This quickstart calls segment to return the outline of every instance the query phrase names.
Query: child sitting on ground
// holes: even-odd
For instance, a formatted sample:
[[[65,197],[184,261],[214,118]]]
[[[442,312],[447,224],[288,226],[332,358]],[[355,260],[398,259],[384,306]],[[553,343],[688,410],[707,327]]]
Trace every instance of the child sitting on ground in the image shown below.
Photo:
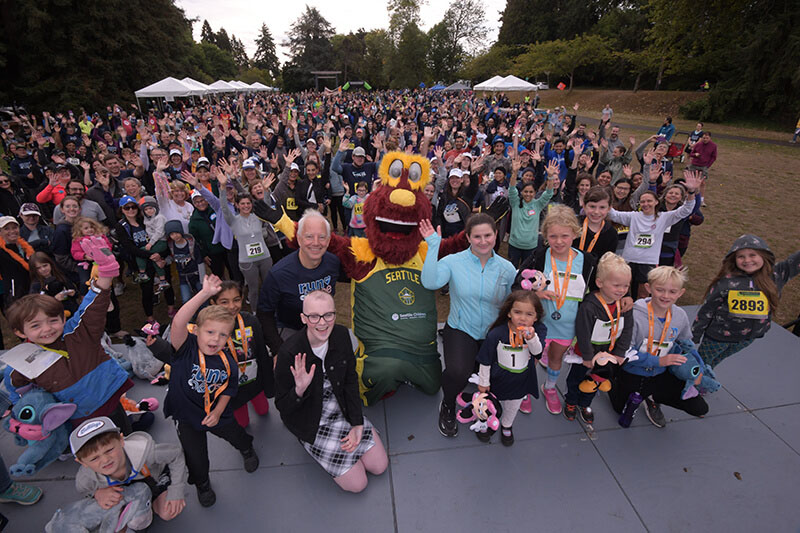
[[[75,480],[77,491],[83,496],[93,498],[102,509],[110,509],[121,501],[123,487],[135,483],[145,483],[151,491],[152,509],[150,513],[145,513],[137,523],[128,523],[128,530],[143,530],[151,524],[153,512],[165,521],[171,520],[180,514],[185,506],[185,494],[187,471],[182,451],[179,445],[170,443],[156,443],[151,436],[143,432],[135,432],[124,438],[117,426],[105,416],[86,420],[70,434],[70,447],[76,461],[81,465]]]
[[[11,328],[16,335],[27,342],[7,352],[5,357],[18,348],[29,351],[35,344],[41,349],[38,355],[49,355],[49,357],[36,357],[36,353],[21,359],[16,365],[9,363],[14,370],[7,374],[12,392],[31,383],[51,393],[61,402],[75,403],[77,408],[72,418],[74,426],[88,418],[108,415],[127,435],[131,430],[128,418],[119,401],[122,394],[133,386],[126,372],[104,350],[100,344],[106,322],[106,314],[110,301],[110,291],[113,278],[119,274],[119,265],[104,240],[99,235],[80,241],[86,258],[97,263],[99,277],[91,282],[90,289],[74,315],[65,322],[63,305],[49,295],[35,294],[24,296],[9,308],[7,315]],[[36,360],[37,364],[25,364],[28,359]],[[12,394],[14,401],[19,396]]]
[[[207,433],[211,433],[229,442],[243,455],[245,471],[249,473],[257,471],[259,460],[252,445],[253,439],[234,419],[230,400],[237,395],[238,388],[238,366],[232,354],[234,349],[229,338],[236,320],[228,310],[219,305],[208,306],[198,313],[193,333],[188,332],[189,321],[202,304],[221,291],[221,280],[212,274],[204,278],[202,290],[179,309],[171,324],[170,341],[177,354],[172,358],[170,384],[164,406],[164,415],[175,419],[179,439],[183,448],[189,473],[189,483],[196,486],[199,502],[204,508],[215,504],[216,496],[210,484]]]
[[[155,198],[148,196],[144,196],[142,203],[142,208],[148,241],[144,248],[152,253],[157,253],[163,257],[167,248],[165,228],[166,220],[165,216],[159,213],[158,203]],[[170,285],[166,280],[164,267],[155,264],[155,292],[159,293]],[[145,259],[137,258],[136,260],[140,272],[143,272],[142,264],[146,266]]]

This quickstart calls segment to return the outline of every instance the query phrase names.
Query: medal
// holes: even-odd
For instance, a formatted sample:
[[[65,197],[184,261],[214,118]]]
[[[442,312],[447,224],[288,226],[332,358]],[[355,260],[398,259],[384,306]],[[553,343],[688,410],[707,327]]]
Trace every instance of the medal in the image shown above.
[[[551,314],[551,318],[554,320],[559,320],[561,317],[561,315],[559,311],[557,310]]]

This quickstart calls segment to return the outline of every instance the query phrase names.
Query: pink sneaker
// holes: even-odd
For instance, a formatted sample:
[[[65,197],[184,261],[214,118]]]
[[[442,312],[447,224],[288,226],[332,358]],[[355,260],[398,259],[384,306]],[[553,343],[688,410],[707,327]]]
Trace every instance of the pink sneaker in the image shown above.
[[[519,411],[525,414],[530,414],[532,411],[532,404],[531,397],[528,393],[525,397],[519,407]]]
[[[557,392],[555,388],[549,389],[545,388],[543,383],[541,387],[546,403],[547,410],[554,415],[559,415],[562,411],[562,406]]]

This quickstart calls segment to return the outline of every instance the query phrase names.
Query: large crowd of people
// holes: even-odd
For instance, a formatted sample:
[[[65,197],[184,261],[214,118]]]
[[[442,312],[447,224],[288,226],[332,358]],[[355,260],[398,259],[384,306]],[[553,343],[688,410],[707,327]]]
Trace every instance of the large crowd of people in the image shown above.
[[[595,129],[577,118],[578,108],[538,109],[532,101],[426,91],[376,91],[253,95],[159,104],[150,109],[110,107],[101,112],[18,114],[1,136],[9,170],[0,173],[0,264],[3,314],[11,331],[24,342],[56,354],[44,368],[5,368],[9,406],[32,384],[77,407],[69,421],[71,449],[80,465],[77,490],[107,512],[125,504],[123,487],[143,480],[150,487],[153,513],[168,521],[184,509],[186,482],[195,486],[201,506],[216,503],[209,475],[208,432],[239,449],[246,472],[257,472],[259,461],[248,429],[251,403],[257,415],[267,414],[271,397],[286,427],[343,491],[359,492],[389,465],[380,434],[361,410],[408,382],[429,395],[443,389],[437,429],[446,437],[457,437],[464,390],[470,381],[477,383],[476,404],[491,397],[503,408],[497,429],[503,445],[512,446],[517,413],[530,413],[541,391],[546,411],[591,425],[596,391],[608,391],[613,409],[624,414],[638,398],[649,421],[664,428],[663,403],[698,417],[707,413],[715,366],[765,334],[785,284],[800,271],[800,252],[778,262],[763,238],[740,236],[726,255],[693,324],[677,304],[687,280],[683,266],[693,227],[702,223],[718,149],[702,123],[678,146],[671,117],[647,139],[623,138],[608,105]],[[119,401],[134,382],[101,345],[103,336],[121,337],[140,335],[171,371],[162,415],[174,419],[180,444],[158,444],[134,426]],[[359,345],[354,356],[349,330],[336,323],[336,281],[354,284],[353,320]],[[10,479],[0,464],[0,501],[35,504],[42,491]],[[449,297],[450,311],[442,330],[444,370],[436,348],[435,292]],[[425,311],[369,317],[370,305],[391,297]],[[391,295],[370,281],[372,276],[417,283]],[[392,338],[394,328],[423,349],[382,345],[374,337]],[[162,306],[170,320],[168,335],[156,326],[156,306]],[[564,365],[569,365],[563,401],[555,386]],[[676,370],[689,362],[698,369],[688,381]],[[413,250],[399,258],[397,250],[411,235]],[[476,435],[489,443],[495,430],[484,426]],[[149,525],[147,517],[126,524],[132,531]],[[50,526],[54,532],[69,517],[56,514]],[[414,219],[396,215],[415,206]],[[539,385],[536,365],[541,365],[545,381]],[[122,323],[139,315],[146,324]]]

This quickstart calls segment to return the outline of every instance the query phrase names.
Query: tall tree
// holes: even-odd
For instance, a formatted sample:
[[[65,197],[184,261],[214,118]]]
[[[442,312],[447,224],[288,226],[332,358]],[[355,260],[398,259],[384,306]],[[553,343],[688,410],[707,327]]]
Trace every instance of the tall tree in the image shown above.
[[[333,58],[331,40],[334,34],[334,30],[330,24],[315,7],[306,6],[305,12],[292,24],[288,34],[288,40],[283,44],[288,45],[291,55],[291,60],[295,67],[305,71],[314,70],[323,70],[330,66]]]
[[[561,0],[554,2],[550,0],[507,0],[506,6],[501,16],[501,26],[498,37],[498,43],[502,45],[517,45],[559,39],[570,39],[591,30],[603,14],[610,6],[620,2],[612,0]]]
[[[387,10],[390,16],[389,27],[389,35],[394,43],[398,43],[402,32],[406,26],[412,24],[418,28],[421,23],[420,9],[423,4],[427,3],[427,0],[387,0]]]
[[[599,35],[582,35],[568,41],[562,40],[557,40],[529,45],[527,52],[517,57],[516,62],[517,67],[523,75],[530,76],[542,73],[559,75],[569,77],[569,91],[572,90],[576,70],[591,64],[598,64],[608,61],[610,55],[609,42]]]
[[[240,71],[245,70],[249,68],[250,62],[243,44],[235,35],[232,35],[231,40],[231,54],[233,59]]]
[[[223,51],[228,53],[232,53],[232,42],[224,28],[220,28],[220,29],[215,35],[215,44]]]
[[[343,80],[357,80],[363,77],[362,70],[363,58],[366,46],[364,40],[366,33],[362,28],[355,34],[352,32],[346,35],[339,34],[334,36],[331,41],[335,58],[335,63],[337,70],[343,71]]]
[[[456,72],[460,69],[465,57],[464,51],[457,41],[453,41],[446,19],[434,25],[429,31],[428,34],[429,45],[427,59],[429,69],[435,81],[449,81],[453,79]]]
[[[393,44],[386,30],[381,29],[368,32],[364,38],[365,49],[362,66],[363,70],[363,79],[367,81],[375,88],[388,88],[389,85],[387,73],[387,68],[390,57],[393,52]]]
[[[483,2],[476,0],[454,0],[445,13],[443,20],[447,28],[451,43],[451,49],[456,50],[459,46],[469,52],[473,52],[485,45],[487,34],[486,20]]]
[[[429,74],[424,64],[420,59],[426,57],[428,49],[428,39],[426,34],[420,30],[416,24],[412,23],[406,25],[402,32],[395,52],[391,57],[389,72],[392,88],[415,88],[420,82],[429,80]]]
[[[480,82],[490,78],[495,75],[505,75],[510,72],[514,55],[512,47],[499,45],[494,45],[488,50],[469,59],[462,68],[459,74],[460,77],[471,80],[474,82]]]
[[[204,19],[201,29],[201,42],[209,43],[212,44],[216,44],[216,36],[207,20]]]
[[[256,51],[254,55],[252,63],[254,67],[268,71],[272,78],[276,79],[280,73],[280,66],[276,51],[275,44],[271,33],[266,24],[262,23],[258,38],[256,40]]]

